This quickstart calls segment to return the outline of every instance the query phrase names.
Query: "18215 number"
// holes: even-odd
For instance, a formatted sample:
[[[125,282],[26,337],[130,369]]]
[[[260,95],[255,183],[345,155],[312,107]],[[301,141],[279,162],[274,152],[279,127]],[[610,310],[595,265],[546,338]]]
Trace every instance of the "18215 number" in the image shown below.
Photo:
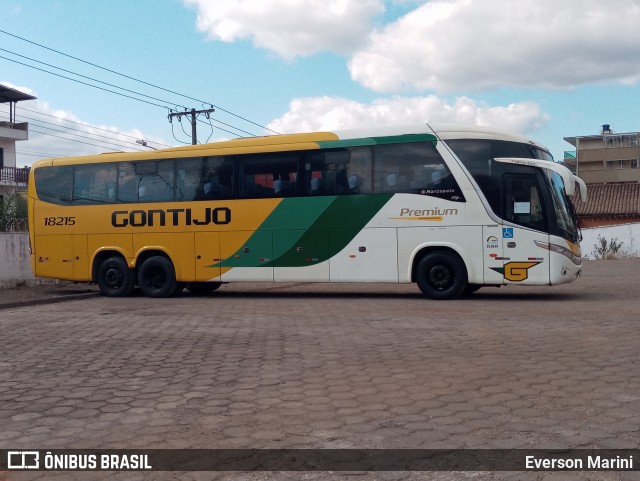
[[[76,224],[76,217],[75,216],[71,217],[44,217],[44,226],[71,226]]]

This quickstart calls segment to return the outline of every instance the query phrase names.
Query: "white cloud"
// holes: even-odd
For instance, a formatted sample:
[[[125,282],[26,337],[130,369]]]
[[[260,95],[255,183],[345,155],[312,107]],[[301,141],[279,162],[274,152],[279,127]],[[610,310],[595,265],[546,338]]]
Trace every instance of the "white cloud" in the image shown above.
[[[32,164],[36,160],[47,157],[89,155],[117,150],[125,151],[138,150],[144,150],[140,145],[136,145],[134,137],[152,142],[167,143],[163,139],[146,135],[137,129],[123,131],[113,126],[100,125],[96,126],[91,125],[71,112],[52,108],[46,101],[38,100],[21,101],[16,104],[16,122],[27,122],[29,126],[29,139],[16,142],[17,160],[16,165],[20,167]],[[2,81],[1,84],[30,95],[38,96],[32,89],[14,85],[9,82]],[[8,106],[0,104],[0,120],[8,119]]]
[[[360,46],[370,32],[372,18],[384,11],[383,0],[188,0],[183,0],[185,4],[195,8],[197,12],[197,28],[211,39],[229,42],[245,39],[251,39],[255,46],[271,50],[286,59],[310,55],[322,51],[334,51],[342,53],[349,53]]]
[[[451,91],[489,89],[503,86],[522,87],[563,88],[581,84],[616,81],[623,83],[634,83],[640,80],[640,64],[634,61],[640,54],[640,4],[634,0],[539,0],[528,2],[517,0],[433,0],[427,2],[383,29],[372,33],[368,46],[355,53],[349,63],[352,78],[367,88],[381,92],[399,92],[409,90]]]
[[[405,125],[427,122],[438,122],[472,124],[479,124],[525,134],[534,132],[546,124],[550,119],[534,102],[522,102],[505,106],[486,106],[466,97],[459,97],[452,104],[436,96],[431,95],[423,97],[396,97],[389,99],[378,99],[368,105],[339,97],[320,97],[296,99],[291,102],[288,112],[272,122],[267,126],[281,133],[288,133],[345,129],[394,125]]]

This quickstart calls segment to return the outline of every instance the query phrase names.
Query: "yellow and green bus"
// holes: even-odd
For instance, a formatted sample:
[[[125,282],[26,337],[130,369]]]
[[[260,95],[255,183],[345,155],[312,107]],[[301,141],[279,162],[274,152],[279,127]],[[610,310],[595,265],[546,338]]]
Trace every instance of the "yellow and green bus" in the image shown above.
[[[473,292],[483,286],[559,284],[575,280],[581,273],[580,236],[571,198],[575,194],[587,195],[584,183],[565,168],[553,162],[547,149],[526,138],[481,127],[437,126],[425,124],[409,128],[391,128],[363,131],[310,133],[249,138],[145,152],[108,154],[39,160],[31,170],[28,189],[32,270],[35,276],[97,283],[104,296],[128,296],[137,285],[149,297],[171,297],[185,287],[197,294],[211,293],[223,283],[239,281],[301,282],[369,282],[416,283],[427,298],[449,299]]]

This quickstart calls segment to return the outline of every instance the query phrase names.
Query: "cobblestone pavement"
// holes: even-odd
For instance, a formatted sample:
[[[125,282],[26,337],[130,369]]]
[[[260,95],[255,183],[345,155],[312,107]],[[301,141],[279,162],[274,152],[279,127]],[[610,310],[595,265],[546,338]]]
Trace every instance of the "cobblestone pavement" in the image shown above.
[[[640,448],[640,306],[636,281],[640,260],[586,262],[583,278],[572,284],[548,288],[485,288],[469,299],[448,302],[423,300],[415,286],[371,285],[231,284],[204,299],[185,294],[173,299],[147,299],[139,295],[125,299],[93,297],[54,304],[30,305],[0,310],[0,448],[489,448]],[[0,481],[35,479],[281,479],[330,480],[407,479],[637,479],[634,473],[306,473],[9,473],[0,473]]]

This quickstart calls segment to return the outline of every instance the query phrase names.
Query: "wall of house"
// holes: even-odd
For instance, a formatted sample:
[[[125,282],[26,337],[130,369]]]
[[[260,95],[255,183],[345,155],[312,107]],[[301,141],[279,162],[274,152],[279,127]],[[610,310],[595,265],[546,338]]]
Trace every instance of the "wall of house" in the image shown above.
[[[30,284],[50,283],[55,281],[50,280],[36,279],[31,273],[29,254],[29,237],[28,233],[0,233],[0,288],[11,288],[19,285]]]
[[[583,255],[588,255],[592,260],[594,257],[592,253],[598,243],[598,236],[601,236],[609,242],[613,239],[617,239],[617,242],[622,242],[622,246],[619,253],[620,256],[631,256],[636,257],[640,256],[640,223],[631,223],[629,224],[590,228],[582,228],[583,240],[581,244]]]
[[[0,137],[0,148],[3,149],[3,163],[2,167],[16,167],[16,149],[15,140],[7,139]]]

